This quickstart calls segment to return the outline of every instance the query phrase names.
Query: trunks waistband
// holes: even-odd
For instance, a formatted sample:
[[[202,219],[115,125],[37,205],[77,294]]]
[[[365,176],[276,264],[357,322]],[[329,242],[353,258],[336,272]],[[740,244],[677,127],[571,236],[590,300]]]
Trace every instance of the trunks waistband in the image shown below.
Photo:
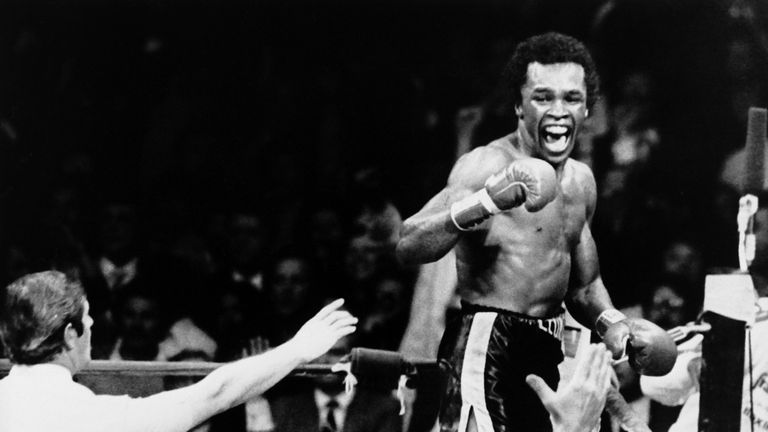
[[[562,341],[563,332],[565,325],[565,313],[564,309],[560,308],[556,316],[544,318],[534,317],[524,314],[503,309],[487,306],[473,304],[463,301],[461,303],[461,309],[463,313],[491,312],[495,312],[506,317],[512,318],[518,322],[536,327],[555,338]]]

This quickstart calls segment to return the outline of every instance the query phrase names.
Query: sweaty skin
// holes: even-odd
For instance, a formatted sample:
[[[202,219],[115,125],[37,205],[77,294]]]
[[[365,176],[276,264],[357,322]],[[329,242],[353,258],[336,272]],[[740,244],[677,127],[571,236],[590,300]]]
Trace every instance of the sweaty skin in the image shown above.
[[[578,132],[587,114],[586,91],[583,66],[572,63],[547,64],[531,63],[528,68],[528,80],[521,90],[522,102],[516,109],[519,124],[516,132],[469,152],[457,161],[444,188],[417,213],[404,222],[397,251],[401,260],[412,264],[437,260],[455,246],[461,299],[475,304],[500,308],[536,317],[547,317],[557,313],[563,300],[567,302],[570,313],[590,329],[602,310],[613,307],[600,277],[596,249],[589,226],[595,209],[596,187],[593,174],[586,165],[569,158]],[[540,158],[552,164],[557,174],[558,187],[555,199],[538,212],[529,213],[523,206],[504,211],[484,221],[470,232],[462,232],[455,227],[449,215],[451,204],[482,188],[486,179],[516,160],[530,157]]]

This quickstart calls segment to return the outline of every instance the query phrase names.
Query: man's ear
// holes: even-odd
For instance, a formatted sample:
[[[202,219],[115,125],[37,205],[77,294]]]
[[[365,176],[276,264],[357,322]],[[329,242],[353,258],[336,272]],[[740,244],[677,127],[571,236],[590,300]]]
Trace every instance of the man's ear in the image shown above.
[[[516,104],[514,108],[515,114],[519,119],[523,119],[523,115],[521,106],[517,105]]]
[[[64,343],[68,349],[73,349],[76,345],[76,341],[80,336],[78,332],[75,328],[71,322],[67,324],[64,330]]]

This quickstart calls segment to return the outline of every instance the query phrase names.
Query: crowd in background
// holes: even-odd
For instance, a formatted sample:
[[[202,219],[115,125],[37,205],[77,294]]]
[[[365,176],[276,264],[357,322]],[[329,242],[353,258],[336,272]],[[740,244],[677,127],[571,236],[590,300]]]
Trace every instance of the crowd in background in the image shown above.
[[[525,34],[554,28],[584,38],[592,48],[603,77],[603,94],[572,156],[592,166],[600,192],[592,229],[598,247],[602,274],[616,305],[634,308],[667,329],[694,319],[700,306],[705,274],[737,266],[736,224],[747,107],[768,105],[765,84],[768,56],[765,34],[758,25],[768,16],[758,2],[639,2],[589,1],[577,6],[556,1],[502,6],[490,1],[485,13],[453,5],[433,15],[426,3],[407,19],[381,5],[365,12],[337,3],[302,14],[298,4],[279,7],[266,3],[229,9],[185,8],[161,1],[135,4],[128,16],[145,24],[137,30],[130,22],[118,25],[123,34],[92,43],[84,33],[55,40],[84,11],[101,20],[97,30],[105,34],[112,13],[86,2],[57,18],[58,8],[5,7],[20,22],[4,26],[0,124],[2,224],[0,250],[0,275],[3,285],[28,272],[55,267],[82,280],[95,321],[93,358],[138,360],[173,359],[194,352],[202,359],[226,361],[285,342],[310,315],[331,298],[344,297],[348,308],[361,319],[355,345],[397,351],[410,316],[421,307],[411,303],[418,268],[405,268],[393,256],[400,223],[443,186],[452,162],[461,153],[511,131],[510,111],[493,83],[514,44]],[[476,31],[464,40],[452,34],[443,45],[440,33],[463,22]],[[380,21],[363,22],[376,13],[396,20],[402,35]],[[204,21],[214,27],[210,41],[191,30]],[[351,30],[339,30],[345,11],[355,19]],[[113,51],[109,60],[99,60],[103,48]],[[667,25],[684,15],[687,26]],[[28,74],[10,72],[11,61]],[[305,31],[286,32],[277,22]],[[504,28],[507,19],[519,25]]]

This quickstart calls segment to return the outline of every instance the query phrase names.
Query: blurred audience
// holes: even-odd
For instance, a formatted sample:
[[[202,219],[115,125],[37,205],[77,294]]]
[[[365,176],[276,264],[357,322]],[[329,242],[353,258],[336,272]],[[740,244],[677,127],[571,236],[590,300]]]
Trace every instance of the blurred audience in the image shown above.
[[[266,280],[266,298],[268,306],[265,310],[263,332],[271,346],[276,346],[288,340],[312,314],[317,308],[325,297],[316,283],[311,262],[305,253],[296,249],[287,249],[278,253],[267,269]]]
[[[412,282],[402,273],[382,274],[373,286],[373,291],[369,309],[358,325],[358,330],[361,346],[378,349],[394,351],[398,350],[408,323],[412,294]]]
[[[117,332],[117,338],[109,356],[110,360],[160,360],[160,343],[166,335],[167,329],[167,317],[164,313],[164,309],[160,297],[145,286],[131,288],[121,293],[117,299],[115,320]]]
[[[244,285],[257,292],[262,291],[264,287],[263,273],[268,251],[267,229],[264,218],[253,212],[232,212],[227,217],[224,234],[224,238],[219,240],[224,244],[221,252],[219,268],[223,281]]]
[[[391,393],[369,389],[363,386],[358,386],[350,393],[345,392],[344,378],[342,374],[327,374],[313,379],[312,385],[305,389],[288,395],[280,395],[270,400],[271,411],[276,431],[309,432],[398,432],[402,430],[403,422],[399,414],[400,404]],[[324,364],[335,364],[355,346],[353,335],[342,339],[327,353],[315,361]]]
[[[257,337],[264,327],[261,323],[266,319],[265,314],[266,307],[260,300],[261,298],[251,291],[241,286],[221,287],[210,301],[210,316],[208,317],[210,332],[217,344],[217,349],[215,357],[217,361],[230,361],[240,358],[244,349],[248,346],[251,340]]]
[[[118,138],[109,150],[90,147],[102,128],[111,136],[122,123],[98,125],[98,111],[108,106],[123,117],[133,99],[103,100],[116,71],[101,74],[111,82],[80,89],[79,81],[91,82],[74,56],[60,78],[52,79],[82,110],[61,118],[68,126],[90,118],[70,141],[39,166],[25,160],[58,137],[33,133],[40,126],[15,114],[12,147],[2,148],[9,161],[20,164],[2,179],[30,178],[30,184],[12,183],[0,192],[4,201],[0,239],[0,274],[3,284],[32,271],[55,268],[79,278],[87,291],[97,329],[93,335],[94,359],[232,361],[257,346],[260,351],[285,341],[327,298],[346,297],[348,308],[361,319],[355,345],[397,351],[411,315],[416,336],[405,340],[403,351],[418,357],[434,355],[439,337],[430,338],[451,306],[452,260],[425,267],[413,309],[415,269],[403,268],[393,257],[404,203],[417,202],[418,186],[440,187],[450,160],[435,160],[428,168],[415,163],[410,150],[428,153],[450,145],[458,156],[510,128],[509,111],[488,73],[520,35],[500,33],[494,40],[461,41],[462,53],[482,44],[486,63],[413,55],[430,68],[467,66],[458,76],[478,75],[458,89],[442,70],[391,70],[394,50],[380,58],[368,51],[341,67],[298,73],[295,61],[276,61],[281,47],[266,44],[242,75],[255,78],[250,85],[228,84],[215,96],[184,94],[204,80],[231,75],[229,66],[212,73],[213,61],[186,77],[197,59],[185,59],[166,81],[157,80],[152,125],[129,115],[124,121],[145,126]],[[765,55],[754,35],[738,31],[723,40],[720,55],[725,86],[717,99],[723,107],[689,107],[690,94],[667,91],[677,83],[664,71],[639,61],[608,70],[604,98],[598,101],[573,156],[594,167],[599,197],[592,228],[600,252],[602,273],[618,307],[669,328],[691,320],[702,303],[704,275],[737,265],[735,220],[745,163],[742,148],[748,106],[766,106]],[[278,391],[272,405],[276,430],[318,429],[328,419],[325,401],[338,395],[341,412],[333,415],[340,430],[399,430],[389,395],[343,394],[337,377],[331,382],[316,382],[308,392]],[[153,35],[142,62],[146,74],[174,56],[172,39]],[[169,173],[150,178],[170,181],[144,191],[109,180],[128,172],[167,168]],[[674,148],[699,149],[698,135],[679,132],[701,128],[723,142],[714,151],[673,159]],[[645,410],[653,430],[666,430],[670,417],[654,402]],[[726,118],[716,127],[692,128],[689,120],[706,110]],[[620,371],[623,392],[630,401],[642,400],[636,376]],[[30,56],[43,54],[34,38],[12,49]],[[212,422],[197,430],[245,430],[243,418],[220,429]],[[308,41],[310,59],[335,61]],[[237,95],[249,104],[221,111],[231,101],[224,94]],[[359,406],[357,400],[374,405],[379,424]],[[291,409],[294,403],[309,414],[300,420]],[[144,162],[112,159],[132,153]],[[9,120],[3,116],[2,137],[8,135]],[[336,352],[347,351],[353,342],[346,339]],[[180,380],[167,380],[166,387],[187,385]],[[316,134],[309,140],[300,125]],[[24,37],[45,32],[26,29]],[[712,159],[716,168],[697,164]],[[390,84],[396,84],[398,95],[390,94]],[[50,117],[67,105],[54,106]],[[302,104],[314,107],[302,114]],[[360,136],[373,140],[361,145]]]
[[[99,269],[110,291],[117,292],[137,278],[139,267],[139,251],[138,214],[136,206],[130,202],[119,200],[108,200],[100,210],[98,224],[98,244],[99,250],[98,263]]]

